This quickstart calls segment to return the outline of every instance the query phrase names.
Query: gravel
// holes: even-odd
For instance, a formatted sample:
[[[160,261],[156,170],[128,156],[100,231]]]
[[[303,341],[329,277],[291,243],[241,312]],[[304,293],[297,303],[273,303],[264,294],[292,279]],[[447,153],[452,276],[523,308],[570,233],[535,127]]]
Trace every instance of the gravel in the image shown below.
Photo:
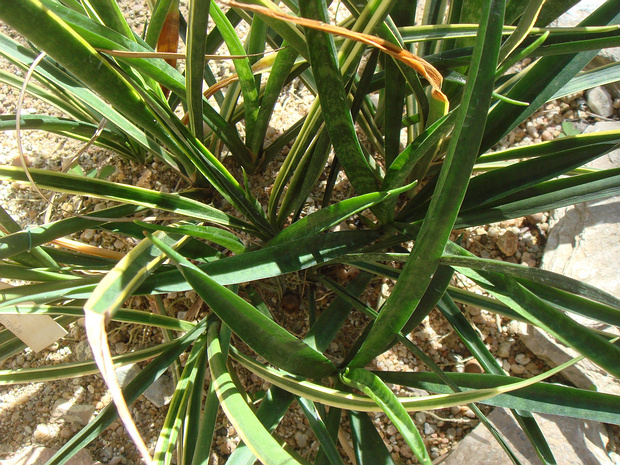
[[[82,378],[0,387],[0,437],[5,438],[0,445],[0,458],[10,457],[34,444],[59,447],[80,430],[91,415],[97,416],[111,400],[100,376],[92,375]],[[478,256],[536,267],[540,262],[548,229],[546,212],[525,217],[453,232],[452,239],[462,236],[463,245]],[[599,116],[618,118],[619,101],[603,89],[573,95],[550,103],[503,139],[498,148],[521,146],[562,137],[567,124],[581,130],[588,121]],[[518,339],[515,323],[481,309],[465,306],[465,315],[478,329],[486,345],[507,373],[526,378],[536,375],[546,368]],[[24,228],[69,215],[76,210],[94,205],[98,208],[108,205],[95,200],[60,196],[54,201],[61,207],[52,210],[35,194],[18,184],[3,182],[0,188],[0,203]],[[479,367],[442,317],[434,311],[409,337],[446,371],[475,372]],[[416,412],[413,418],[422,431],[433,459],[445,456],[477,423],[474,412],[465,405],[431,412]],[[140,165],[124,162],[97,148],[92,148],[80,158],[79,165],[84,172],[110,165],[117,168],[111,179],[164,192],[174,192],[185,187],[168,168],[159,163]],[[71,324],[69,336],[38,354],[28,349],[4,362],[1,369],[16,369],[90,360],[92,356],[81,323]],[[56,170],[81,147],[80,143],[33,131],[24,134],[25,150],[31,166]],[[115,422],[87,447],[95,460],[112,465],[139,464],[138,455],[119,421]],[[277,428],[277,434],[307,457],[313,457],[319,446],[298,406],[294,405]],[[270,135],[274,137],[302,116],[314,99],[303,87],[289,86],[287,95],[277,104]],[[158,331],[113,324],[109,326],[113,352],[123,353],[161,343],[163,335]],[[167,410],[163,402],[157,406],[142,396],[130,409],[148,446],[153,450]],[[426,369],[404,346],[398,344],[375,360],[378,370],[416,371]],[[373,418],[395,459],[414,464],[413,453],[384,414],[373,414]],[[338,343],[333,343],[327,352],[334,360],[342,360],[367,322],[365,317],[353,314],[346,322]],[[218,463],[235,449],[239,442],[233,428],[220,411],[212,463]],[[133,244],[111,233],[88,229],[74,239],[125,253]],[[304,303],[297,299],[277,315],[299,336],[307,331]],[[198,301],[195,293],[171,293],[165,297],[165,305],[173,315],[187,310]],[[393,283],[386,279],[375,279],[363,298],[376,307],[388,296]],[[264,175],[250,178],[250,186],[263,203],[276,172],[277,160]],[[0,164],[15,164],[16,148],[14,133],[0,133]],[[13,113],[18,91],[0,84],[0,113]],[[145,7],[129,3],[126,8],[131,26],[140,31],[145,21]],[[269,386],[240,368],[240,379],[251,393]],[[59,115],[56,111],[37,101],[26,100],[26,112]],[[341,174],[335,190],[337,198],[346,198],[352,192],[346,176]],[[467,278],[458,274],[453,284],[477,293],[483,293]],[[214,72],[224,77],[232,72],[231,63],[211,63]],[[317,295],[324,307],[334,297],[319,287]],[[351,279],[351,268],[340,268],[336,275],[342,282]],[[401,386],[391,386],[398,395],[409,396],[417,393]],[[148,309],[148,304],[141,298],[132,302],[133,308]],[[0,62],[2,69],[18,72],[11,64]],[[275,294],[269,296],[275,312],[279,311]],[[320,196],[312,194],[309,204],[320,202]],[[75,406],[81,414],[68,415]],[[347,222],[342,227],[354,229],[353,223]],[[224,162],[232,169],[230,160]]]

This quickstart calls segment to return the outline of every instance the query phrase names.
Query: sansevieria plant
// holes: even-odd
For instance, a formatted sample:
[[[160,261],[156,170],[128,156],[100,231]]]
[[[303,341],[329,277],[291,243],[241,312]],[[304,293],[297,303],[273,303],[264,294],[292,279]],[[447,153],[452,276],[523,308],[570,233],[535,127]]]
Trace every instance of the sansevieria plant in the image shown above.
[[[578,168],[619,146],[620,131],[570,136],[532,145],[493,151],[498,142],[550,100],[620,79],[618,64],[582,71],[603,47],[620,46],[620,1],[608,0],[575,28],[556,28],[550,25],[577,0],[343,0],[338,7],[347,19],[336,25],[325,0],[251,0],[247,3],[189,0],[180,15],[178,0],[149,0],[150,16],[140,33],[131,28],[115,0],[0,0],[0,19],[24,39],[17,41],[0,34],[0,54],[23,71],[23,77],[0,71],[0,81],[55,106],[64,117],[21,113],[0,115],[2,131],[40,130],[92,143],[133,162],[157,161],[171,167],[191,190],[166,193],[85,176],[16,166],[0,166],[0,179],[30,184],[37,189],[98,198],[118,204],[24,230],[6,213],[0,214],[0,277],[27,282],[1,291],[0,314],[49,314],[65,327],[84,316],[95,362],[0,371],[0,384],[23,383],[91,374],[96,362],[116,400],[63,446],[48,464],[62,464],[120,416],[148,463],[207,464],[220,406],[242,441],[226,464],[340,464],[346,461],[338,447],[339,429],[347,422],[357,463],[395,463],[366,412],[384,412],[422,464],[432,461],[410,413],[467,404],[490,429],[515,464],[519,461],[475,404],[487,402],[511,409],[544,464],[557,463],[531,412],[551,413],[620,424],[620,398],[543,381],[574,361],[526,380],[507,376],[458,305],[464,303],[539,327],[615,377],[620,377],[620,348],[612,335],[581,326],[570,315],[581,314],[613,326],[620,325],[620,299],[560,274],[474,256],[449,236],[453,230],[493,223],[619,193],[620,168],[598,171]],[[485,372],[478,374],[445,373],[407,337],[431,312],[441,312]],[[126,407],[184,354],[185,361],[155,451],[145,448]],[[273,317],[273,302],[260,297],[265,282],[282,283],[302,271],[309,291],[302,295],[310,330],[300,339]],[[122,259],[100,258],[86,250],[67,253],[49,243],[85,229],[101,229],[139,241]],[[109,320],[163,328],[170,342],[110,359],[105,328]],[[266,142],[274,108],[290,83],[298,81],[316,97],[304,117]],[[299,404],[320,447],[316,455],[302,457],[272,432],[294,401]],[[206,303],[208,317],[189,322],[167,314],[160,295],[193,289]],[[370,320],[342,361],[324,355],[351,312],[362,312]],[[398,343],[402,344],[427,368],[416,372],[371,371],[372,361]],[[362,297],[377,276],[395,284],[381,308],[372,308]],[[235,369],[242,366],[270,386],[253,405]],[[233,57],[235,76],[218,82],[207,63],[217,51]],[[116,365],[149,360],[139,375],[121,391],[113,373]],[[250,189],[252,178],[276,170],[267,202]],[[0,334],[0,355],[4,360],[23,350],[23,344],[6,330]],[[397,397],[386,383],[428,390],[429,397]],[[161,314],[128,308],[132,296],[148,296]],[[348,181],[355,194],[338,202],[331,198],[337,179]],[[486,291],[486,296],[453,286],[456,271]],[[333,264],[361,271],[348,282],[334,280]],[[315,289],[332,291],[336,298],[319,315]],[[320,208],[307,212],[309,195],[322,196]],[[416,26],[415,11],[423,7],[423,24]],[[247,33],[242,39],[235,30],[245,22]],[[334,228],[347,219],[356,229]],[[213,193],[205,203],[201,188]]]

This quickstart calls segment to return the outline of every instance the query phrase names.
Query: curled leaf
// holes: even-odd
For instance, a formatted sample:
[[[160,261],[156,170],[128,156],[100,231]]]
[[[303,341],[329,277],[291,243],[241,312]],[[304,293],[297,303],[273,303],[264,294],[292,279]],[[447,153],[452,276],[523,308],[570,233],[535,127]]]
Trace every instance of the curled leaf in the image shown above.
[[[367,44],[380,50],[412,68],[428,80],[432,88],[431,94],[434,99],[445,103],[449,103],[447,98],[441,89],[443,78],[439,71],[424,59],[384,39],[368,34],[352,31],[345,28],[310,19],[293,16],[277,10],[273,10],[260,6],[241,3],[234,0],[229,0],[224,2],[230,6],[250,11],[277,19],[290,22],[336,35]]]

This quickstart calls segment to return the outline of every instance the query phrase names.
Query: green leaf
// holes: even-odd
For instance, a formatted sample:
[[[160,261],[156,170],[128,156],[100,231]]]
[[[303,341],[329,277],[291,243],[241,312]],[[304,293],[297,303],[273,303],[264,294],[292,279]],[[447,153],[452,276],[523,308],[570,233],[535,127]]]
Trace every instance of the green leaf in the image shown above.
[[[206,33],[208,25],[210,0],[196,0],[189,3],[187,38],[188,36],[186,70],[187,84],[187,99],[189,110],[189,119],[191,131],[197,139],[203,140],[203,79],[205,64],[205,53],[207,37]]]
[[[490,1],[485,4],[470,73],[450,144],[430,206],[410,258],[384,307],[359,351],[350,363],[350,367],[363,367],[382,351],[407,321],[422,297],[439,263],[441,251],[449,237],[466,190],[478,150],[489,103],[501,38],[504,5],[504,1]]]
[[[15,370],[0,370],[0,385],[7,385],[54,381],[64,379],[79,378],[77,377],[99,374],[99,369],[94,361],[66,363],[57,365]],[[139,350],[111,358],[115,367],[119,367],[135,363],[146,361],[160,355],[167,350],[177,345],[177,340],[169,343],[160,344],[151,348]]]
[[[254,76],[249,59],[247,57],[233,60],[239,83],[243,96],[244,113],[246,133],[246,142],[252,140],[258,114],[259,107],[258,102],[259,95]],[[227,46],[232,55],[244,55],[246,52],[234,28],[230,23],[217,4],[213,0],[211,3],[211,15]]]
[[[615,395],[550,383],[536,383],[536,384],[483,400],[482,403],[489,405],[554,415],[559,415],[596,421],[613,424],[620,424],[620,407],[619,396]],[[437,393],[448,393],[452,391],[434,373],[426,372],[379,372],[375,373],[385,382],[402,385]],[[463,390],[487,388],[507,383],[519,383],[519,378],[487,374],[450,373],[444,373]]]
[[[21,251],[15,250],[11,254],[16,262],[25,264],[34,267],[48,267],[56,270],[59,266],[42,248],[38,247],[39,244],[33,244],[28,235],[27,248]],[[7,213],[5,209],[0,206],[0,224],[7,233],[17,234],[24,232],[27,236],[30,232],[28,227],[23,232],[21,226]],[[0,242],[6,237],[3,231],[0,235]]]
[[[582,202],[607,198],[620,193],[620,168],[602,171],[544,182],[479,208],[474,208],[461,212],[454,228],[461,228],[483,224],[487,224],[571,205]]]
[[[314,236],[293,241],[271,247],[268,247],[208,263],[199,267],[213,279],[223,285],[252,282],[261,279],[278,276],[288,273],[302,270],[326,262],[370,243],[379,236],[378,231],[348,231],[330,234],[323,237]],[[137,292],[143,293],[159,293],[186,290],[190,289],[177,270],[158,273],[151,277]]]
[[[138,310],[120,308],[112,317],[112,321],[153,326],[176,331],[189,331],[196,325],[194,323],[163,315],[158,315]],[[63,305],[54,306],[48,305],[20,304],[21,305],[5,306],[0,309],[0,314],[35,314],[62,315],[73,316],[79,318],[83,317],[83,307]]]
[[[228,249],[236,254],[241,254],[246,251],[246,247],[242,244],[240,239],[232,233],[223,229],[213,227],[183,223],[178,223],[173,226],[163,226],[144,222],[136,220],[135,223],[145,229],[159,231],[163,231],[204,239],[212,242]]]
[[[362,194],[378,190],[378,183],[363,153],[358,139],[356,135],[350,110],[347,104],[347,98],[339,67],[332,36],[320,31],[307,29],[306,33],[309,55],[321,105],[322,115],[325,121],[335,152],[351,183],[357,192]],[[310,0],[300,4],[301,12],[303,16],[322,21],[327,21],[327,15],[321,0]]]
[[[620,63],[616,62],[578,74],[566,84],[549,99],[552,100],[558,99],[574,93],[589,89],[594,87],[607,85],[615,82],[620,81]]]
[[[261,423],[246,402],[244,397],[239,391],[227,369],[226,360],[223,354],[218,337],[219,329],[219,324],[214,322],[209,325],[208,334],[208,347],[209,367],[211,371],[211,378],[223,410],[239,436],[261,462],[276,465],[285,465],[299,462],[279,445]],[[301,463],[308,463],[302,459]]]
[[[351,427],[355,454],[358,465],[373,465],[377,464],[386,465],[395,465],[393,460],[375,426],[366,413],[349,411],[349,419]]]
[[[340,380],[345,384],[363,392],[379,405],[399,431],[407,443],[411,448],[414,454],[422,464],[429,465],[432,463],[427,451],[423,440],[413,421],[407,412],[391,390],[375,375],[371,372],[361,368],[353,369],[347,368],[344,372],[340,374]]]
[[[269,246],[284,243],[293,240],[318,234],[338,224],[353,215],[409,190],[415,186],[415,183],[400,188],[382,192],[376,192],[365,194],[352,198],[341,201],[326,208],[321,209],[307,216],[296,222],[281,232],[269,242]]]
[[[202,271],[164,243],[155,236],[150,236],[151,240],[172,259],[188,282],[211,308],[230,328],[238,336],[255,351],[267,360],[287,371],[312,378],[318,378],[329,375],[335,371],[334,365],[321,354],[293,336],[276,323],[240,297],[215,281]]]
[[[302,397],[297,397],[297,401],[301,408],[311,428],[318,440],[324,453],[325,453],[330,464],[335,465],[345,465],[334,442],[331,437],[324,422],[319,413],[314,403]]]
[[[220,224],[252,229],[248,224],[203,203],[183,197],[177,194],[170,194],[118,183],[37,169],[28,169],[31,175],[40,188],[81,195],[85,195],[169,211]],[[5,166],[0,168],[0,178],[24,182],[29,182],[22,168]]]

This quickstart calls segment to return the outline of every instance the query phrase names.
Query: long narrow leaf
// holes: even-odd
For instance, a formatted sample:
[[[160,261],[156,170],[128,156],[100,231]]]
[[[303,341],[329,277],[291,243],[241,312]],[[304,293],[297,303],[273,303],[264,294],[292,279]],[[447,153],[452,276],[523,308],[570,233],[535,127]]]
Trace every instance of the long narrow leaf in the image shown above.
[[[239,435],[246,445],[248,445],[256,457],[264,463],[283,465],[299,462],[280,446],[264,427],[247,404],[243,396],[238,390],[227,368],[218,337],[219,329],[219,324],[213,322],[208,328],[208,354],[212,380],[215,389],[223,409]]]
[[[379,405],[400,432],[405,440],[411,448],[414,454],[423,465],[431,465],[431,460],[427,450],[420,434],[412,419],[402,405],[398,401],[393,392],[373,373],[360,368],[356,369],[348,369],[343,373],[340,374],[341,381],[346,384],[363,392]]]
[[[491,83],[494,79],[501,37],[501,26],[503,19],[504,1],[491,1],[486,3],[482,14],[481,33],[478,37],[475,54],[455,128],[441,172],[439,184],[411,255],[393,291],[360,350],[351,362],[350,367],[363,367],[384,349],[409,318],[425,291],[439,262],[442,248],[447,240],[456,219],[457,212],[464,196],[482,136],[482,128],[487,112],[484,102],[489,103],[491,98]]]
[[[173,260],[184,276],[194,289],[212,309],[231,329],[237,335],[262,357],[292,373],[296,373],[313,378],[327,376],[335,371],[334,365],[324,356],[293,336],[280,326],[237,295],[212,279],[206,274],[160,240],[155,236],[151,236],[152,241]]]

